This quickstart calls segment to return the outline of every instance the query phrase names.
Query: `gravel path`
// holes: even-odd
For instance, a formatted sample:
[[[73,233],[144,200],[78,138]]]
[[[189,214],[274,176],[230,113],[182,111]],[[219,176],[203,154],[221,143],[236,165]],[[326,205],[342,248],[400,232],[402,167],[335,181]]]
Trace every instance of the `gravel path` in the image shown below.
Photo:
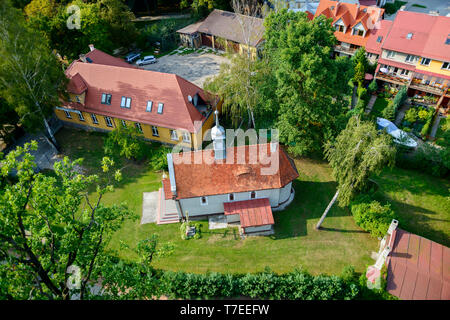
[[[157,63],[148,65],[141,67],[147,70],[176,74],[180,76],[202,88],[205,80],[209,77],[217,75],[219,72],[221,64],[229,62],[229,60],[225,57],[210,53],[192,53],[183,55],[176,54],[172,55],[166,55],[158,59]]]

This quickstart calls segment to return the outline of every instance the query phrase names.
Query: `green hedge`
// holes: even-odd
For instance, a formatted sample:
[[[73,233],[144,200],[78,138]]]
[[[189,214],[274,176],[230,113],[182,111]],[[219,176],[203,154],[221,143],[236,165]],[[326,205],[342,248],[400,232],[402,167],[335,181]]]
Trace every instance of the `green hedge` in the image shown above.
[[[190,299],[244,297],[267,299],[310,300],[344,300],[355,299],[360,292],[357,281],[353,278],[346,281],[341,276],[333,276],[323,275],[313,276],[302,270],[296,270],[292,272],[280,275],[270,271],[270,269],[260,273],[239,275],[240,274],[225,274],[213,272],[202,274],[197,274],[181,272],[166,271],[161,278],[160,288],[162,293],[172,298]]]

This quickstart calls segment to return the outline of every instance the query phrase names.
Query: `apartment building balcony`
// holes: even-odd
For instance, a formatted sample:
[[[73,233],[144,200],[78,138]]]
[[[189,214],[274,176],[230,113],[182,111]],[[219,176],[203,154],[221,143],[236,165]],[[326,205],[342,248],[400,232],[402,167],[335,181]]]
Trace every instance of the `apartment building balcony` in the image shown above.
[[[345,46],[339,44],[334,47],[334,50],[337,52],[343,53],[349,55],[354,55],[358,48],[353,47]]]
[[[380,71],[376,74],[375,78],[379,80],[385,81],[400,85],[408,85],[408,84],[410,80],[409,78],[403,77],[391,72],[385,73]]]
[[[441,96],[446,91],[447,87],[447,85],[441,83],[429,82],[428,80],[428,84],[425,79],[413,78],[410,85],[410,88],[429,93]]]

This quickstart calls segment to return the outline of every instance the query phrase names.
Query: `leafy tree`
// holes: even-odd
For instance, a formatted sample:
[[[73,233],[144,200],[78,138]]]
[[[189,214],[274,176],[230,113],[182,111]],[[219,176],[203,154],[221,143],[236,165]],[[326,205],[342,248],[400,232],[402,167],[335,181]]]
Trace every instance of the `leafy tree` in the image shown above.
[[[392,143],[391,137],[384,132],[379,133],[373,123],[369,122],[361,121],[359,117],[351,117],[346,128],[338,135],[335,142],[328,141],[325,145],[325,155],[333,170],[333,174],[338,184],[338,190],[322,216],[316,227],[318,230],[323,221],[334,202],[338,199],[341,206],[347,206],[353,198],[367,187],[368,182],[371,175],[379,173],[386,165],[391,167],[394,163],[396,150]]]
[[[386,107],[381,111],[383,118],[393,121],[395,120],[396,113],[396,109],[394,104],[393,101],[390,101]]]
[[[303,155],[314,152],[321,151],[323,141],[330,139],[339,131],[339,119],[343,116],[346,104],[345,95],[348,91],[349,72],[342,72],[344,67],[349,63],[341,59],[333,60],[331,56],[336,40],[334,36],[334,31],[329,20],[322,16],[310,21],[305,13],[294,13],[283,9],[277,12],[271,12],[265,19],[265,46],[276,80],[275,88],[277,99],[272,107],[273,112],[278,112],[278,126],[280,130],[280,141],[288,145],[289,151],[296,155]]]
[[[124,204],[105,206],[101,202],[105,194],[113,190],[113,182],[121,178],[120,171],[112,172],[111,167],[115,164],[108,158],[103,158],[102,167],[105,177],[101,179],[98,175],[86,176],[75,171],[75,166],[81,164],[81,159],[71,162],[66,156],[63,161],[54,164],[54,175],[36,173],[34,159],[28,151],[37,149],[37,143],[34,141],[9,153],[1,163],[1,174],[4,178],[16,171],[16,177],[0,191],[0,252],[2,263],[0,267],[0,299],[70,299],[77,296],[81,299],[88,297],[91,285],[97,281],[108,258],[105,248],[113,233],[119,228],[125,219],[132,217],[132,214]],[[88,192],[92,187],[96,188],[96,196],[89,196]]]
[[[405,118],[404,119],[410,123],[414,123],[416,122],[418,117],[418,113],[416,108],[409,108],[405,114]]]
[[[18,130],[19,120],[20,120],[18,115],[15,111],[12,105],[11,105],[4,99],[0,96],[0,138],[7,144],[13,139],[12,135],[17,128]]]
[[[369,92],[372,93],[376,92],[378,90],[378,86],[376,81],[374,78],[373,81],[369,84],[368,89]]]
[[[24,124],[29,130],[36,130],[45,126],[48,135],[55,146],[57,145],[56,141],[46,119],[52,114],[54,106],[58,105],[61,94],[65,90],[66,79],[61,66],[48,47],[46,42],[35,32],[25,27],[24,19],[19,11],[11,7],[9,0],[0,3],[0,80],[2,84],[2,94],[7,100],[21,118],[20,122]]]
[[[119,127],[110,132],[105,140],[104,149],[106,155],[110,156],[119,155],[124,157],[128,159],[140,160],[144,155],[145,148],[145,144],[141,137],[139,132],[137,128],[133,126],[127,126],[126,128],[119,126]]]
[[[355,68],[355,74],[353,79],[354,81],[358,86],[359,87],[361,87],[365,77],[365,70],[363,64],[360,62],[358,62]]]
[[[230,1],[224,0],[181,0],[180,5],[181,8],[192,8],[193,12],[197,15],[201,16],[205,16],[211,11],[214,9],[230,10],[231,9],[230,5]]]

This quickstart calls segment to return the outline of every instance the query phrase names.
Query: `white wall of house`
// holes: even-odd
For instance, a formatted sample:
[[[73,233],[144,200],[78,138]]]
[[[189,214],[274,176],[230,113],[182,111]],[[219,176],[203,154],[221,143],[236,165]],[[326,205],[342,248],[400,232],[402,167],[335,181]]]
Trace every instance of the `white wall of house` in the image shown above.
[[[180,199],[180,203],[183,211],[188,211],[190,217],[220,213],[224,213],[224,208],[223,204],[226,202],[230,202],[229,198],[229,194],[219,194],[219,195],[206,196],[207,204],[202,204],[202,197],[197,197],[184,199]],[[277,189],[256,190],[256,198],[268,198],[270,203],[271,207],[277,207],[282,202],[286,201],[289,197],[291,186],[291,182],[283,188]],[[234,201],[238,201],[251,200],[250,192],[243,192],[239,193],[234,193]]]
[[[406,61],[408,54],[396,51],[393,52],[395,52],[394,56],[388,56],[389,50],[382,50],[381,57],[382,58],[384,59],[398,62],[412,65],[416,65],[417,61],[418,61],[419,57],[416,58],[411,61],[412,60]]]

